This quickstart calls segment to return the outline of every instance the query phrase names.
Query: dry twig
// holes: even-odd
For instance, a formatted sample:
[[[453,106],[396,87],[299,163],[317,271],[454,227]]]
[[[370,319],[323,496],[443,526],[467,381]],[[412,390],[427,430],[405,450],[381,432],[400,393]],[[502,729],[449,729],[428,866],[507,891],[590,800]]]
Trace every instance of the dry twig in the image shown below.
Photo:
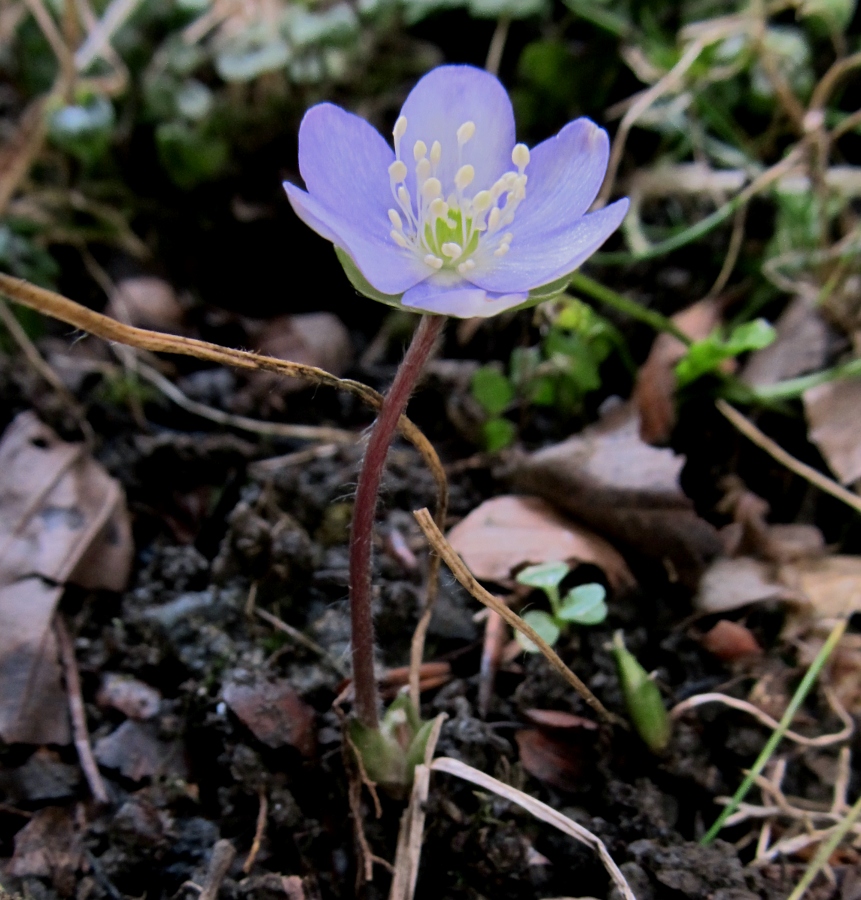
[[[55,618],[55,630],[67,691],[75,745],[81,766],[94,799],[99,803],[107,805],[110,799],[92,752],[81,689],[79,674],[72,641],[62,616],[59,612]]]
[[[602,718],[606,722],[614,724],[622,724],[622,720],[607,709],[578,676],[571,671],[548,644],[526,623],[502,602],[483,588],[474,577],[460,557],[447,541],[426,508],[413,513],[433,549],[443,560],[463,587],[479,601],[496,612],[510,625],[534,643],[552,666]]]

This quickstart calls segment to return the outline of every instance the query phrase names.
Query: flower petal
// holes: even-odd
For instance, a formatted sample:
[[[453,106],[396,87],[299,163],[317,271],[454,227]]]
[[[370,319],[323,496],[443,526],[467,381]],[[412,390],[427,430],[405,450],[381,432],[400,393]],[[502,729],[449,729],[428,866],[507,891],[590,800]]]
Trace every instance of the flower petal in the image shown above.
[[[512,228],[516,234],[550,232],[586,213],[597,195],[604,180],[609,158],[609,139],[606,131],[587,118],[580,118],[569,123],[557,134],[533,148],[526,172],[528,177],[526,198],[518,208]]]
[[[489,317],[519,305],[529,299],[526,293],[515,293],[499,294],[491,293],[460,280],[453,284],[444,279],[431,278],[407,290],[403,295],[402,302],[404,308],[419,310],[425,312],[461,318]]]
[[[429,150],[437,139],[441,143],[442,155],[437,174],[445,194],[454,189],[454,176],[460,164],[471,164],[476,172],[468,195],[489,187],[505,172],[512,168],[510,155],[515,143],[515,127],[512,107],[507,93],[497,78],[480,69],[464,65],[449,65],[433,69],[418,82],[407,98],[400,113],[407,118],[407,128],[401,144],[401,155],[409,170],[407,186],[413,193],[414,144],[421,139]],[[469,120],[475,124],[474,136],[464,145],[459,161],[458,154],[457,129]]]
[[[517,218],[512,226],[514,236],[509,251],[500,259],[488,254],[481,258],[475,257],[477,267],[466,276],[472,284],[490,291],[503,292],[518,292],[527,291],[549,283],[573,271],[592,255],[620,225],[627,211],[629,203],[627,199],[622,199],[603,209],[572,220],[554,222],[554,227],[536,231],[520,230]]]
[[[284,186],[293,209],[302,220],[320,235],[348,253],[369,283],[380,292],[393,295],[401,293],[429,276],[433,272],[415,255],[396,246],[389,237],[387,229],[381,237],[365,223],[351,221],[331,209],[312,196],[286,181]]]
[[[387,236],[390,229],[387,210],[396,204],[392,196],[388,168],[394,158],[394,152],[383,137],[365,120],[330,103],[321,103],[308,110],[302,120],[299,132],[299,168],[309,194],[347,221],[362,226],[374,235]]]

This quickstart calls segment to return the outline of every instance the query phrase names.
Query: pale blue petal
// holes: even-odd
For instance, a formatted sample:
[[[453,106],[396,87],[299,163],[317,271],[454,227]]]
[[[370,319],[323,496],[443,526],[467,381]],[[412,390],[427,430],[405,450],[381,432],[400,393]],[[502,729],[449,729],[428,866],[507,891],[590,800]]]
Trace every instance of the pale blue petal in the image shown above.
[[[527,177],[526,198],[518,208],[511,230],[519,234],[525,230],[538,236],[546,232],[551,233],[586,213],[597,195],[605,176],[609,155],[609,140],[606,132],[589,119],[581,118],[567,124],[558,134],[532,149],[530,161],[526,169]]]
[[[475,257],[477,267],[467,275],[470,282],[489,291],[500,292],[523,292],[545,285],[573,271],[592,255],[620,225],[628,209],[628,199],[622,199],[603,209],[568,221],[561,219],[552,230],[533,231],[521,230],[516,217],[511,229],[514,236],[506,256],[498,258],[489,253]]]
[[[414,286],[433,272],[412,253],[399,248],[392,242],[387,229],[382,236],[363,224],[349,221],[338,212],[332,210],[307,193],[289,183],[284,184],[285,189],[292,207],[299,217],[310,227],[348,253],[367,281],[381,293],[396,295]]]
[[[431,278],[411,288],[404,293],[402,303],[404,307],[424,312],[461,318],[488,317],[498,314],[523,303],[529,298],[526,293],[507,293],[503,294],[489,293],[462,280],[452,283],[447,279]]]
[[[401,155],[409,170],[407,187],[415,194],[413,146],[420,139],[430,149],[434,141],[439,140],[443,149],[437,176],[442,183],[444,195],[453,189],[454,179],[459,163],[473,165],[476,176],[468,191],[470,196],[480,190],[488,188],[505,172],[513,168],[510,155],[515,143],[515,125],[511,103],[505,90],[496,78],[483,70],[463,65],[452,65],[435,68],[418,82],[409,95],[401,111],[409,123],[401,145]],[[464,146],[459,161],[456,132],[461,125],[470,120],[476,125],[474,136]]]
[[[311,108],[304,116],[299,131],[299,168],[309,195],[351,223],[361,224],[375,235],[387,235],[390,229],[387,210],[394,205],[388,168],[394,158],[394,152],[383,137],[365,120],[330,103],[322,103]]]

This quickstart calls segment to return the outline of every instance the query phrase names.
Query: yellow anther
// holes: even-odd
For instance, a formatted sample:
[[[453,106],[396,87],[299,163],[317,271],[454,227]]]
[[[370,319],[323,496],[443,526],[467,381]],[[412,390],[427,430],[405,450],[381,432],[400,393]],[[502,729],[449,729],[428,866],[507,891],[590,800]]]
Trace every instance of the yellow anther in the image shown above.
[[[486,190],[477,193],[472,201],[473,208],[477,213],[481,213],[489,209],[492,204],[493,200],[491,193]]]
[[[494,257],[502,257],[507,253],[510,248],[509,244],[503,242],[494,252]]]
[[[431,202],[429,210],[431,215],[434,219],[446,217],[448,210],[448,204],[440,197],[438,197]]]
[[[515,145],[512,151],[511,157],[514,164],[521,172],[528,164],[530,160],[530,152],[526,145],[521,143]]]
[[[431,163],[425,156],[417,161],[416,166],[416,173],[420,183],[424,182],[431,174]]]
[[[499,207],[494,207],[491,211],[488,218],[488,229],[493,230],[498,227],[501,216],[501,211]]]
[[[462,255],[463,250],[460,245],[454,242],[448,242],[441,245],[441,250],[444,255],[452,259],[455,259]]]
[[[475,123],[471,121],[467,121],[460,126],[457,130],[457,138],[458,142],[461,146],[469,141],[474,135],[476,128]]]
[[[441,185],[440,180],[434,177],[429,177],[424,183],[421,190],[422,194],[425,200],[432,201],[440,197],[441,191]]]
[[[457,271],[462,275],[466,275],[467,273],[475,268],[475,263],[472,259],[468,259],[463,262],[457,265]]]
[[[425,264],[436,270],[440,269],[443,265],[443,260],[436,256],[432,254],[427,254],[424,258]]]
[[[399,183],[403,182],[407,174],[407,168],[405,163],[399,160],[397,160],[389,166],[388,170],[391,178],[395,183]]]
[[[441,143],[437,140],[433,142],[430,151],[430,160],[433,166],[438,165],[441,157]]]
[[[417,140],[414,145],[413,152],[414,160],[417,162],[427,155],[427,146],[422,140]]]
[[[406,116],[400,116],[394,125],[393,134],[395,141],[398,142],[402,139],[407,129],[408,122]]]
[[[393,209],[389,209],[388,214],[391,224],[399,231],[403,231],[403,223],[401,217],[397,211]]]
[[[398,231],[393,229],[390,233],[390,235],[393,240],[399,247],[403,248],[407,248],[408,243],[405,237],[402,233]]]
[[[455,176],[455,183],[458,190],[462,191],[474,180],[475,172],[473,165],[463,165],[458,170]]]

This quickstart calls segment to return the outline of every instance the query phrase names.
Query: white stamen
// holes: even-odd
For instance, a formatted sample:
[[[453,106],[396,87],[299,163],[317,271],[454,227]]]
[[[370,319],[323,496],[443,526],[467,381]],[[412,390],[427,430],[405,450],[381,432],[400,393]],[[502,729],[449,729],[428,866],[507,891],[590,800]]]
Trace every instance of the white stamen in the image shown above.
[[[396,142],[399,142],[403,137],[407,129],[408,123],[406,116],[401,115],[397,120],[394,126],[393,135]]]
[[[508,232],[502,236],[502,242],[506,244],[510,244],[514,236],[512,232]]]
[[[458,144],[461,146],[468,142],[474,135],[476,128],[475,123],[471,121],[467,121],[460,126],[457,130],[457,136]]]
[[[404,248],[408,248],[408,243],[404,235],[399,231],[393,229],[390,233],[390,235],[393,240],[399,247]]]
[[[440,180],[434,177],[429,177],[424,183],[421,190],[423,197],[429,201],[433,201],[440,197],[441,191],[441,185]]]
[[[457,265],[457,271],[462,275],[466,275],[467,273],[475,268],[475,263],[472,259],[468,259],[463,262]]]
[[[527,166],[530,160],[530,152],[526,145],[518,142],[514,147],[511,155],[512,161],[522,174],[523,169]]]
[[[409,192],[404,185],[400,185],[397,192],[397,197],[402,206],[406,210],[411,210],[411,200]]]
[[[444,218],[448,212],[448,204],[440,197],[438,197],[431,202],[429,210],[433,219]]]
[[[501,257],[505,255],[508,251],[510,247],[508,243],[502,243],[494,252],[494,257]]]
[[[455,176],[455,183],[458,190],[462,191],[473,181],[475,173],[474,167],[471,165],[463,165],[458,170]]]
[[[427,146],[423,141],[417,140],[414,145],[413,152],[414,160],[417,162],[427,155]]]
[[[423,157],[417,161],[416,168],[416,174],[421,184],[431,175],[431,164],[427,158]]]
[[[424,258],[425,264],[436,270],[440,269],[443,265],[443,260],[436,256],[432,254],[427,254]]]
[[[490,192],[486,190],[477,193],[472,201],[473,208],[477,213],[481,213],[489,209],[492,204],[493,200]]]
[[[407,175],[407,168],[405,163],[399,160],[397,160],[391,164],[388,170],[391,178],[394,183],[400,183],[404,181]]]
[[[452,242],[442,243],[441,250],[444,255],[452,259],[455,259],[462,255],[463,250],[459,244]]]
[[[440,161],[442,149],[439,140],[433,142],[430,151],[430,160],[433,166],[436,167]]]
[[[403,223],[401,217],[396,210],[392,209],[388,209],[388,214],[390,221],[394,228],[400,232],[404,231],[403,230]]]
[[[499,207],[494,207],[490,212],[488,220],[488,229],[493,232],[498,227],[501,216],[501,211]]]

